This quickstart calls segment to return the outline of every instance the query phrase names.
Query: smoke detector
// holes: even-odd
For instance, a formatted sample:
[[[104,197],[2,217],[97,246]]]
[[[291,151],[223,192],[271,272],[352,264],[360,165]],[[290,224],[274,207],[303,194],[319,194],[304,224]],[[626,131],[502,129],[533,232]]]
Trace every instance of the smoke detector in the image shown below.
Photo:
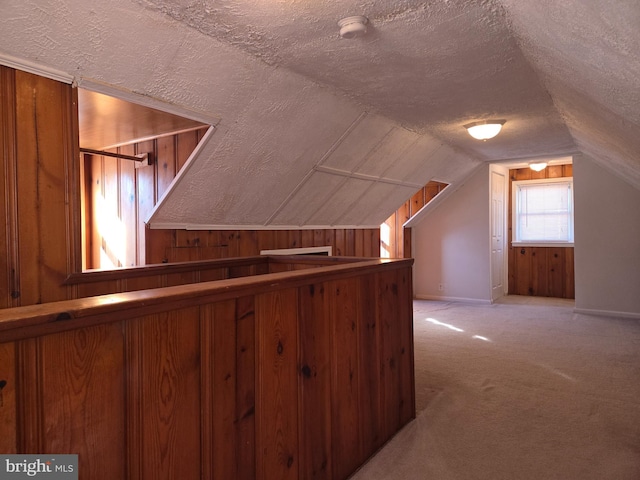
[[[340,28],[340,37],[347,39],[351,39],[364,34],[367,32],[368,19],[363,16],[352,16],[341,19],[337,24]]]

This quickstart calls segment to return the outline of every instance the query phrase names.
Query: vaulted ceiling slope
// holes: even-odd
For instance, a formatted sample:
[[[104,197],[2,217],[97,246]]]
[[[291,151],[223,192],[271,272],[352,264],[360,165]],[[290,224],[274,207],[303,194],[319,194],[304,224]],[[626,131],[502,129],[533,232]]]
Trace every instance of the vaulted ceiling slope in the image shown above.
[[[431,0],[309,1],[235,0],[113,0],[105,3],[82,0],[24,0],[20,2],[3,2],[0,23],[0,53],[59,70],[73,76],[79,85],[146,103],[160,104],[215,125],[150,218],[152,226],[197,227],[232,226],[259,227],[376,226],[430,179],[459,184],[483,162],[571,155],[580,151],[640,189],[640,4],[635,0]],[[464,123],[489,118],[507,119],[502,134],[486,143],[473,140],[463,128]],[[369,20],[367,35],[350,40],[339,37],[337,21],[351,15],[366,15]]]

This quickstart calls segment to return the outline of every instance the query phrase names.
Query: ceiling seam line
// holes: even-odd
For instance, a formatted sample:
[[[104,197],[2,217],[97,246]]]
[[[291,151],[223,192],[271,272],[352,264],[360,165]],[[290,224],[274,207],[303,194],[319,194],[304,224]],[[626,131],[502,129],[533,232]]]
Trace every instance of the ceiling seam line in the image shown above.
[[[361,122],[369,114],[365,111],[362,111],[358,116],[347,128],[343,133],[329,148],[321,158],[303,178],[294,189],[281,203],[265,222],[264,225],[269,225],[274,219],[287,205],[298,191],[300,190],[313,174],[316,171],[316,167],[322,164],[342,143]],[[318,212],[315,210],[314,214]]]
[[[343,142],[352,132],[368,115],[367,111],[363,111],[347,128],[343,133],[329,148],[321,158],[314,166],[314,168],[319,165],[322,165],[333,153]]]
[[[351,171],[354,172],[365,164],[374,153],[378,151],[385,142],[390,135],[396,130],[396,126],[392,126],[386,134],[366,153],[363,157],[361,161],[357,164],[355,166]]]
[[[396,180],[389,178],[370,175],[354,172],[349,172],[328,167],[318,166],[315,170],[322,173],[325,173],[343,177],[366,181],[383,183],[413,188],[422,188],[422,185],[410,182],[405,182],[401,180]]]
[[[316,171],[313,169],[308,172],[298,184],[290,193],[281,203],[269,217],[264,223],[265,226],[269,225],[274,219],[286,206],[291,200],[302,188]]]

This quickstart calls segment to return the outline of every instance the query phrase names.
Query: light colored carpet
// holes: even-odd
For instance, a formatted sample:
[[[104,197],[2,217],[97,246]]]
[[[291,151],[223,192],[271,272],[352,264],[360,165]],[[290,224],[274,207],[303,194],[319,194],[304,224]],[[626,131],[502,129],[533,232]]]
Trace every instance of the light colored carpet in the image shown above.
[[[501,302],[491,305],[477,305],[431,301],[414,301],[414,314],[417,417],[352,476],[352,480],[433,480],[640,480],[640,324],[638,320],[574,314],[572,301],[506,297]]]

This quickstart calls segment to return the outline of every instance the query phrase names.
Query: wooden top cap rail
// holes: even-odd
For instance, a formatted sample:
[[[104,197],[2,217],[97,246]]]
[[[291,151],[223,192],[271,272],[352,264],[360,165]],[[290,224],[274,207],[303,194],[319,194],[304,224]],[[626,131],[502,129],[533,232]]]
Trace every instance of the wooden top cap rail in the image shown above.
[[[47,334],[60,332],[98,324],[114,322],[156,313],[188,307],[280,289],[297,287],[332,280],[404,268],[411,268],[414,259],[373,259],[369,260],[279,273],[274,273],[207,282],[120,293],[5,309],[0,309],[0,343]]]
[[[169,263],[156,264],[137,267],[125,267],[108,270],[96,270],[70,274],[65,280],[63,284],[68,285],[109,280],[142,277],[146,276],[179,273],[198,270],[202,270],[218,268],[225,268],[263,264],[269,263],[269,257],[261,256],[252,256],[250,257],[243,257],[197,261],[192,261]]]
[[[156,275],[173,274],[194,271],[228,268],[275,263],[292,263],[316,265],[331,265],[349,263],[371,260],[371,258],[306,255],[260,255],[256,256],[219,259],[156,264],[137,267],[124,267],[107,270],[96,270],[70,274],[62,284],[68,285],[134,278]]]

